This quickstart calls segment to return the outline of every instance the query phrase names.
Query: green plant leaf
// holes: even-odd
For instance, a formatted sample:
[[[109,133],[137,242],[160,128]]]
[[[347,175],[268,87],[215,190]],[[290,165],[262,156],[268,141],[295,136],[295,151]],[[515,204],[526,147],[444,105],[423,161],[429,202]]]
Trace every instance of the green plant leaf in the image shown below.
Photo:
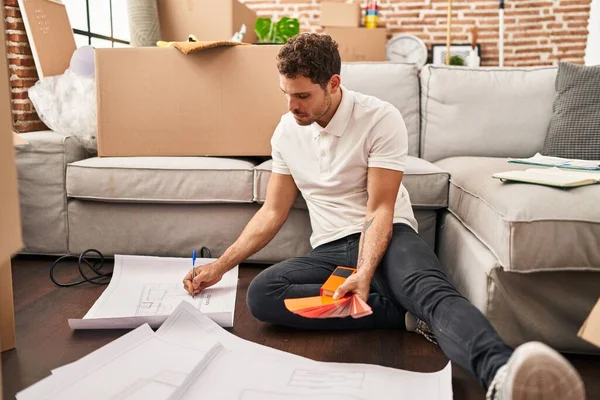
[[[466,63],[464,59],[460,56],[456,55],[450,57],[450,65],[462,66],[466,65]]]
[[[300,32],[300,25],[298,19],[295,18],[283,17],[276,24],[275,28],[277,39],[280,41],[277,43],[284,43],[290,38],[296,35]]]
[[[255,21],[255,25],[254,29],[257,35],[259,42],[270,42],[273,30],[273,24],[271,18],[260,17]]]

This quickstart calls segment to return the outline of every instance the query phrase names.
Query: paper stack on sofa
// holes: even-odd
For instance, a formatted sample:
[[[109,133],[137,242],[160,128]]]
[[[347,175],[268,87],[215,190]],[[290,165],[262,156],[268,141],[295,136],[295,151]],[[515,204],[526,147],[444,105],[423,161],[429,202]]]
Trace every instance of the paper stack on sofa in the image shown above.
[[[596,184],[600,183],[600,161],[583,160],[544,156],[538,153],[534,156],[529,158],[510,158],[508,163],[532,165],[537,167],[521,171],[522,170],[493,173],[493,177],[504,181],[508,181],[537,184],[562,188],[570,188]]]

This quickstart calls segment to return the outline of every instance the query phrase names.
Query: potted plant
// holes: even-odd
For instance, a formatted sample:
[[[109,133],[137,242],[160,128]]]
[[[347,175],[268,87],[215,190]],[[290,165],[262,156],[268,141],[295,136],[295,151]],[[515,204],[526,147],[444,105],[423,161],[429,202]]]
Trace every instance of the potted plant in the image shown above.
[[[256,20],[254,28],[258,38],[258,44],[283,44],[290,38],[300,33],[300,25],[298,19],[294,18],[284,17],[275,23],[269,18],[260,17]]]
[[[458,55],[454,55],[450,57],[450,60],[449,65],[460,66],[465,66],[466,64],[465,60],[460,56]]]

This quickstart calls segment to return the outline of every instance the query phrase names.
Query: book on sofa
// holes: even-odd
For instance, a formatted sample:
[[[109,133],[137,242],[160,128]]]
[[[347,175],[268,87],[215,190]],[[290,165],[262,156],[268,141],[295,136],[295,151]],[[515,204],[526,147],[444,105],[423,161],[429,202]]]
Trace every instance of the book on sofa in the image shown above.
[[[534,168],[532,169],[502,172],[493,174],[493,177],[505,181],[511,181],[536,184],[564,188],[570,188],[596,184],[600,183],[600,172],[588,172],[569,170],[565,170],[558,168]]]
[[[187,301],[222,327],[232,327],[233,325],[238,276],[238,266],[227,272],[219,282],[192,298],[185,290],[182,283],[183,277],[191,270],[192,260],[185,258],[173,258],[115,255],[113,275],[108,286],[102,294],[82,319],[69,319],[69,326],[73,329],[133,329],[147,323],[154,328],[159,327],[177,307],[183,301]],[[196,265],[206,264],[215,260],[207,258],[196,259]]]

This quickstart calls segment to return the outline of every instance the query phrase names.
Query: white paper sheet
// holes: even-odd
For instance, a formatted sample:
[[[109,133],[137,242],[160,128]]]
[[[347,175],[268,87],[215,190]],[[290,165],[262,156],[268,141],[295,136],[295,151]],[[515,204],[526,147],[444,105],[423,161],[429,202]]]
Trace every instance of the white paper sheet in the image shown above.
[[[150,390],[156,394],[151,398],[167,398],[185,379],[194,368],[206,356],[207,351],[167,341],[156,335],[148,325],[143,325],[137,329],[105,346],[101,349],[76,362],[77,368],[71,369],[68,374],[53,375],[28,388],[17,394],[17,400],[52,399],[114,399],[137,398]]]
[[[182,400],[204,398],[219,399],[256,400],[274,399],[291,400],[349,400],[363,400],[370,399],[385,400],[410,399],[451,400],[453,396],[451,382],[451,366],[450,362],[443,370],[433,373],[418,373],[365,364],[326,363],[314,361],[309,364],[300,364],[290,359],[274,359],[270,357],[261,357],[253,354],[230,351],[221,346],[217,345],[169,398],[169,400]]]
[[[64,399],[133,399],[144,398],[167,399],[205,357],[207,350],[167,341],[155,334],[149,326],[146,324],[72,364],[77,367],[69,369],[68,373],[55,374],[17,394],[17,400]],[[214,342],[205,344],[209,351]],[[152,397],[145,397],[150,393]]]
[[[213,345],[220,343],[229,350],[252,353],[279,358],[291,358],[299,361],[312,362],[312,360],[245,340],[230,333],[221,327],[215,322],[200,312],[190,303],[183,301],[156,332],[156,335],[169,342],[192,346],[200,350],[208,351]],[[65,375],[69,376],[93,368],[96,363],[104,361],[125,345],[119,343],[119,339],[74,362],[52,370],[52,374],[58,376]]]
[[[200,346],[206,350],[206,342],[213,343],[218,342],[227,349],[244,353],[250,353],[263,356],[292,359],[298,362],[314,362],[311,360],[303,357],[245,340],[234,335],[223,329],[212,320],[196,310],[193,306],[188,303],[181,303],[180,305],[157,331],[157,334],[166,340],[193,346]]]
[[[18,394],[17,400],[62,399],[176,399],[203,398],[255,400],[261,399],[324,400],[343,400],[415,398],[446,400],[452,399],[450,363],[444,370],[430,374],[416,373],[371,365],[318,362],[246,341],[227,332],[187,302],[182,302],[155,334],[146,324],[73,363],[55,370],[52,375]]]
[[[159,327],[182,301],[188,302],[223,327],[232,327],[233,323],[238,275],[238,266],[227,272],[217,284],[203,291],[193,299],[183,288],[182,279],[191,269],[191,259],[115,255],[114,271],[109,285],[88,312],[82,319],[69,319],[69,326],[73,329],[132,329],[147,323],[154,328]],[[214,259],[197,259],[196,265],[201,265],[214,261]]]

